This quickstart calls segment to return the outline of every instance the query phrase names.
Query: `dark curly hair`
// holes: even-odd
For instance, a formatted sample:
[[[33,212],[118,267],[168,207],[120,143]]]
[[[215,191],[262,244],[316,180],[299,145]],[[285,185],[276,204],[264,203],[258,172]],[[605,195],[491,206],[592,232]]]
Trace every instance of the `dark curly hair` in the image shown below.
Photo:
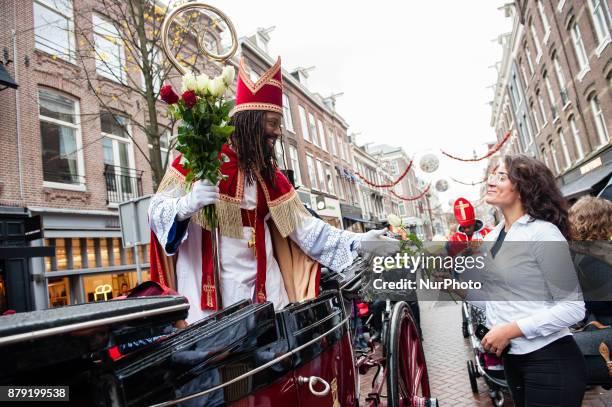
[[[532,218],[547,221],[557,226],[566,239],[570,239],[570,230],[568,216],[568,203],[562,195],[555,181],[554,176],[547,166],[541,162],[526,155],[506,155],[503,160],[510,180],[514,185],[520,195],[521,202],[525,210]]]

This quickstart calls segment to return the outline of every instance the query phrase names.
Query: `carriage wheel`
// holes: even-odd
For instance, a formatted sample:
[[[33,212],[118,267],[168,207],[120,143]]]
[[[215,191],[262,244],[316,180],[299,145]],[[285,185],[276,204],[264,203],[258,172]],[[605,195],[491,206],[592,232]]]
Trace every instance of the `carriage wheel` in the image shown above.
[[[387,395],[389,407],[412,406],[437,406],[437,400],[431,397],[426,362],[417,326],[413,318],[408,304],[402,301],[395,304],[389,323],[389,334],[387,340]]]

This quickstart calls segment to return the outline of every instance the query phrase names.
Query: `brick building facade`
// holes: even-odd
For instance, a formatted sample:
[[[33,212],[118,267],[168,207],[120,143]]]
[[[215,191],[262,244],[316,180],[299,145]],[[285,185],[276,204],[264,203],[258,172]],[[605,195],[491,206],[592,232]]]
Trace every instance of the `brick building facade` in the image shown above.
[[[612,73],[611,16],[608,2],[598,0],[576,1],[566,0],[557,1],[531,0],[511,3],[505,6],[506,15],[514,20],[512,32],[499,36],[504,49],[504,55],[500,65],[491,121],[499,140],[508,129],[513,130],[513,140],[504,151],[524,152],[544,161],[558,178],[563,194],[571,200],[585,194],[595,194],[603,188],[612,173],[612,158],[610,122],[612,118],[612,98],[611,87]]]

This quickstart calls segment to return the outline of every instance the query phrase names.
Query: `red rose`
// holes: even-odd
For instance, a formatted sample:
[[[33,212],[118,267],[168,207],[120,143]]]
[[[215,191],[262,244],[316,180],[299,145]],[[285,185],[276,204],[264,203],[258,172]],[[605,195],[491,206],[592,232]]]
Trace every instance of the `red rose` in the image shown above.
[[[160,88],[160,96],[162,100],[169,104],[174,104],[178,102],[179,98],[177,94],[173,90],[171,85],[166,85]]]
[[[192,108],[196,103],[197,102],[197,98],[195,92],[191,90],[187,90],[182,94],[182,98],[185,104],[188,108]]]

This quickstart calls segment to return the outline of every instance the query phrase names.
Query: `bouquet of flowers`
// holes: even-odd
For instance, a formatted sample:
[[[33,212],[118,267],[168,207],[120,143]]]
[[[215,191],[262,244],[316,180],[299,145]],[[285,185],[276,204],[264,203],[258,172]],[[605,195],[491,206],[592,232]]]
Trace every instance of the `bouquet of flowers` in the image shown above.
[[[222,178],[220,168],[222,161],[228,158],[219,156],[223,144],[227,143],[235,128],[229,125],[229,114],[234,105],[233,100],[228,100],[223,96],[234,80],[235,74],[234,68],[226,65],[220,75],[214,78],[210,78],[205,74],[195,75],[191,73],[185,74],[182,79],[182,93],[180,98],[171,85],[165,85],[160,90],[160,98],[168,104],[168,112],[169,116],[179,121],[177,143],[176,148],[183,156],[182,166],[189,171],[186,180],[186,185],[190,186],[195,180],[207,180],[213,184],[217,184]],[[217,223],[216,213],[213,205],[203,208],[203,216],[211,227],[216,227]]]

